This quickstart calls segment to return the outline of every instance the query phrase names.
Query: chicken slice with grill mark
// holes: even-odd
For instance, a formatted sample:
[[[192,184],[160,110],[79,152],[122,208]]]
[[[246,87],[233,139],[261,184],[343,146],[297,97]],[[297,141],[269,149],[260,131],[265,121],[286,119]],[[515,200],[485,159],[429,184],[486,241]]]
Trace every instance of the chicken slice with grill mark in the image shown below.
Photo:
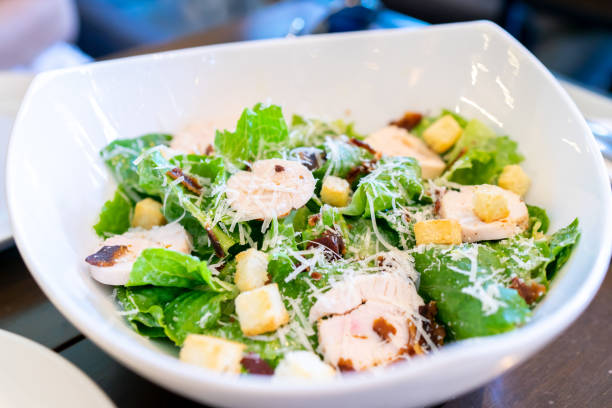
[[[167,225],[146,230],[135,229],[122,234],[111,237],[103,242],[96,253],[88,257],[89,269],[92,277],[103,284],[112,285],[125,285],[128,281],[133,264],[143,251],[150,248],[165,248],[187,254],[191,252],[191,238],[182,226],[177,223],[172,223]],[[105,262],[96,262],[94,255],[106,252],[104,248],[115,248],[120,247],[122,251],[113,251],[113,256]]]

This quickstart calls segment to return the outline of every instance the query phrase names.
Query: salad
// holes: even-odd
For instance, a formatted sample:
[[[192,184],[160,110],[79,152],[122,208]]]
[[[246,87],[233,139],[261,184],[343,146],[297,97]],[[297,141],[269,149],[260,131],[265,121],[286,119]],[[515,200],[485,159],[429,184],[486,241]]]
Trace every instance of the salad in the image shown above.
[[[418,358],[457,340],[506,332],[526,324],[579,239],[578,219],[554,233],[548,232],[549,221],[545,209],[524,202],[531,181],[519,164],[524,160],[515,141],[494,132],[482,122],[445,110],[431,117],[411,112],[364,137],[350,124],[294,115],[288,124],[279,106],[258,104],[243,111],[234,130],[195,133],[153,134],[113,141],[100,152],[118,186],[114,196],[104,204],[94,229],[102,242],[86,259],[91,276],[100,283],[114,286],[113,294],[124,318],[141,335],[176,345],[183,361],[223,373],[272,375],[276,378],[319,380]]]

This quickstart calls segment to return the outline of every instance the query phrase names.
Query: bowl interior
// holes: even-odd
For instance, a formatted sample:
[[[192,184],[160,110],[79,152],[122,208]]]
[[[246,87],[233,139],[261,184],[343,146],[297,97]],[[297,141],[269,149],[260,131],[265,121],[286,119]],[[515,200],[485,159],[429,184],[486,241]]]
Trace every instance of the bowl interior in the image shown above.
[[[208,373],[196,371],[162,355],[158,345],[134,334],[117,313],[111,299],[111,289],[95,283],[88,275],[83,260],[97,242],[92,227],[103,202],[110,197],[115,187],[97,152],[114,138],[133,137],[151,131],[172,132],[193,121],[238,115],[242,109],[264,100],[283,106],[286,117],[292,112],[353,120],[360,132],[371,132],[407,110],[435,112],[444,107],[481,120],[518,141],[526,160],[523,166],[534,181],[526,202],[547,208],[553,231],[579,217],[583,235],[576,251],[555,282],[545,301],[539,306],[532,323],[517,332],[480,341],[488,347],[472,347],[474,367],[482,372],[471,380],[462,380],[448,390],[456,392],[472,387],[529,355],[569,324],[586,305],[602,280],[610,247],[610,195],[602,161],[593,140],[574,105],[538,61],[499,28],[486,22],[418,29],[325,36],[207,47],[96,64],[40,75],[32,85],[17,120],[11,144],[7,178],[9,202],[16,241],[36,279],[59,309],[86,334],[116,357],[158,382],[202,400],[215,400],[215,393],[201,397],[193,387],[222,383],[219,393],[239,383],[244,387],[255,379],[218,381]],[[429,358],[444,368],[473,343],[465,342]],[[379,376],[396,375],[399,382],[427,373],[426,364]],[[444,397],[445,393],[417,390],[423,404]],[[269,393],[282,393],[286,388],[258,384]],[[164,371],[173,375],[157,375],[149,370]],[[430,372],[431,382],[440,373]],[[488,354],[489,361],[475,361]],[[510,356],[512,363],[499,363]]]

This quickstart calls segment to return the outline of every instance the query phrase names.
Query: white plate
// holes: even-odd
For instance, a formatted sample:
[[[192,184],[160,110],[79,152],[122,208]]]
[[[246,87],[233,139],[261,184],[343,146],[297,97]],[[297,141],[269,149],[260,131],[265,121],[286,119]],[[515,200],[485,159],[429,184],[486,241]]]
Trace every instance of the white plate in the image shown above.
[[[28,339],[0,329],[0,407],[15,407],[32,408],[36,407],[59,408],[111,408],[115,406],[95,383],[88,378],[85,374],[58,354]]]
[[[478,22],[413,29],[391,30],[229,44],[124,59],[42,74],[33,82],[17,118],[7,166],[8,197],[16,243],[37,282],[60,311],[91,340],[133,370],[159,384],[197,400],[225,406],[277,407],[410,406],[432,404],[479,386],[531,356],[571,324],[590,302],[606,273],[612,244],[611,199],[608,179],[600,153],[579,111],[551,74],[527,50],[495,24]],[[116,137],[131,137],[151,131],[173,131],[196,119],[212,119],[232,114],[268,98],[288,111],[342,117],[350,110],[360,132],[372,131],[408,109],[434,111],[446,106],[468,117],[475,117],[518,140],[527,159],[523,166],[534,180],[527,201],[548,208],[553,231],[579,217],[583,238],[527,326],[505,334],[451,344],[437,353],[369,375],[356,375],[325,383],[275,384],[253,376],[231,378],[181,363],[171,351],[134,333],[119,314],[110,296],[111,288],[96,284],[88,275],[83,259],[96,241],[92,228],[102,204],[112,194],[109,175],[99,157],[98,150]]]
[[[2,249],[10,244],[12,235],[9,220],[8,211],[6,205],[5,193],[4,174],[6,159],[6,154],[13,123],[26,90],[33,77],[31,74],[21,74],[4,72],[0,72],[0,249]]]

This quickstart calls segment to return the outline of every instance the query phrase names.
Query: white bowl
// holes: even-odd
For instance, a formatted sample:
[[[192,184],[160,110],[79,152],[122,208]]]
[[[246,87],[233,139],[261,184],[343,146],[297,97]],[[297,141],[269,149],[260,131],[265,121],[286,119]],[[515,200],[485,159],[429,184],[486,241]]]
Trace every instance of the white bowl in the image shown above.
[[[199,401],[228,406],[272,407],[401,406],[432,404],[480,386],[535,353],[567,327],[584,310],[602,281],[609,261],[612,237],[610,188],[602,160],[594,140],[576,107],[543,65],[498,26],[484,22],[414,29],[317,36],[205,47],[94,64],[40,75],[32,84],[17,119],[9,152],[7,190],[16,243],[39,285],[63,314],[95,343],[136,372],[165,387]],[[93,283],[82,260],[96,240],[91,227],[103,202],[111,196],[113,185],[97,151],[115,138],[136,136],[149,131],[173,131],[193,119],[212,119],[235,113],[264,99],[281,105],[286,110],[343,118],[349,111],[359,130],[367,132],[381,126],[408,109],[435,111],[445,106],[469,117],[476,117],[519,141],[533,185],[527,201],[548,208],[554,230],[579,217],[583,238],[530,323],[514,332],[449,345],[431,356],[372,375],[357,375],[322,384],[279,384],[255,377],[230,378],[180,363],[171,352],[133,332],[118,315],[110,296],[110,288]]]

